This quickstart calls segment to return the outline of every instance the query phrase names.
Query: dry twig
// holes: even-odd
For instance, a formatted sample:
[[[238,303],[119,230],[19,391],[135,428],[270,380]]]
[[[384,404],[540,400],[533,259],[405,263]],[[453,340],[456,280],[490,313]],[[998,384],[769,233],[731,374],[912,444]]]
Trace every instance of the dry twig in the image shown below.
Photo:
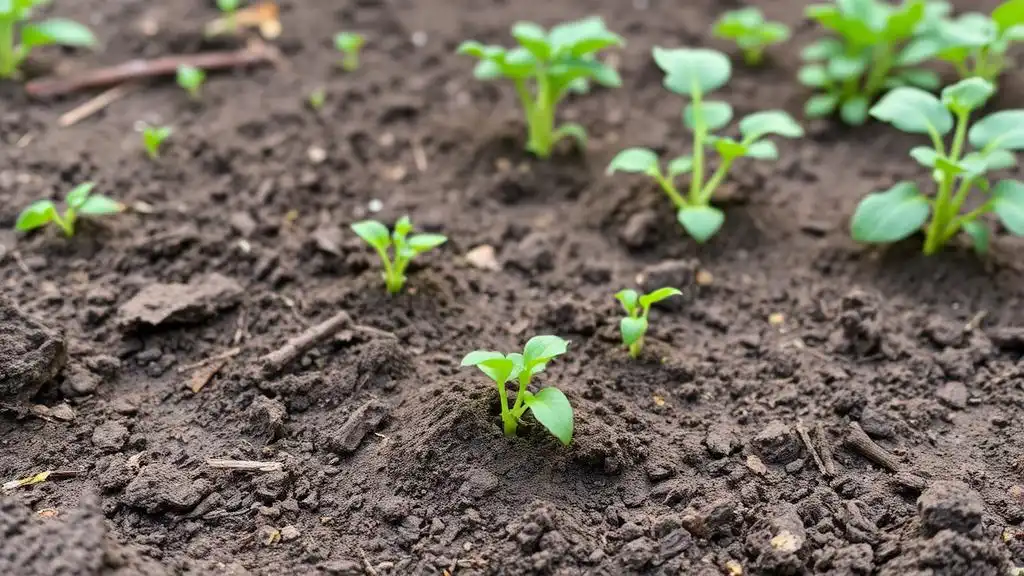
[[[901,467],[897,458],[872,440],[856,422],[850,422],[850,430],[846,442],[852,449],[874,463],[893,472],[899,472]]]
[[[126,95],[132,90],[138,86],[134,84],[121,84],[109,89],[80,105],[63,114],[58,120],[58,125],[62,127],[69,127],[97,113]]]
[[[279,462],[265,461],[251,461],[224,459],[208,459],[206,463],[212,468],[217,469],[226,469],[238,471],[261,472],[268,472],[279,471],[283,469],[283,464]]]
[[[815,434],[817,438],[820,449],[820,453],[827,477],[834,477],[837,473],[835,462],[831,445],[822,425],[819,422],[815,427]]]
[[[305,330],[285,343],[282,347],[264,356],[261,360],[264,375],[268,376],[277,373],[285,366],[319,343],[331,337],[341,330],[347,327],[374,336],[383,338],[398,339],[393,333],[367,326],[353,324],[350,316],[346,311],[341,311],[330,318]]]
[[[827,472],[822,460],[819,455],[812,442],[809,435],[802,422],[798,421],[796,425],[797,432],[811,456],[820,473],[824,476],[828,476]]]

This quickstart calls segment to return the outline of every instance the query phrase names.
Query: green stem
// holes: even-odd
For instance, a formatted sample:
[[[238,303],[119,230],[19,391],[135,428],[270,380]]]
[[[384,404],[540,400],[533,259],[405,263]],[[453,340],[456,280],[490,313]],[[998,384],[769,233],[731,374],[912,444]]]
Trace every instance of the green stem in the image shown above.
[[[17,61],[14,43],[14,23],[9,20],[0,20],[0,78],[10,78],[15,75],[17,67]]]
[[[752,48],[743,51],[745,63],[749,66],[759,66],[763,60],[763,52],[761,48]]]
[[[943,244],[947,236],[947,230],[956,212],[950,211],[956,199],[951,198],[956,175],[944,172],[933,208],[933,217],[927,229],[924,250],[924,254],[931,255],[937,252]],[[949,159],[954,164],[958,162],[963,149],[966,138],[969,111],[957,112],[957,124],[954,138],[950,152]],[[966,197],[970,181],[957,192],[957,197]]]
[[[701,192],[698,205],[702,206],[708,204],[715,189],[721,184],[728,172],[736,157],[724,158],[721,163],[707,183]]]
[[[635,342],[629,346],[629,354],[631,358],[635,359],[639,358],[643,345],[643,336]]]
[[[966,214],[955,218],[947,230],[946,241],[961,228],[965,223],[973,221],[982,215],[991,211],[995,203],[994,199],[990,199],[977,208]]]
[[[503,424],[503,431],[506,436],[513,436],[516,434],[517,426],[517,421],[512,415],[509,409],[505,383],[497,384],[501,409],[501,416]]]
[[[540,70],[537,76],[537,98],[527,115],[529,135],[527,149],[542,158],[548,158],[551,154],[553,146],[554,120],[554,106],[550,96],[550,89],[546,71]]]
[[[678,191],[672,181],[665,177],[660,172],[653,176],[663,190],[670,198],[678,210],[687,206],[688,204],[685,198]]]
[[[703,187],[704,169],[704,141],[706,137],[706,127],[701,109],[702,101],[702,95],[699,87],[695,82],[691,90],[694,115],[694,135],[693,168],[689,196],[690,204],[700,205],[700,193]]]
[[[394,269],[386,251],[380,247],[374,246],[374,248],[377,252],[384,268],[384,278],[386,282],[387,290],[390,294],[395,294],[401,290],[402,284],[400,280],[398,282],[396,288],[395,283]]]
[[[882,88],[887,77],[892,67],[893,61],[892,47],[887,43],[884,42],[876,46],[872,61],[872,67],[865,85],[864,95],[871,101]]]
[[[54,221],[61,229],[67,237],[72,237],[74,233],[75,214],[73,210],[69,208],[62,217],[57,213],[54,214]]]

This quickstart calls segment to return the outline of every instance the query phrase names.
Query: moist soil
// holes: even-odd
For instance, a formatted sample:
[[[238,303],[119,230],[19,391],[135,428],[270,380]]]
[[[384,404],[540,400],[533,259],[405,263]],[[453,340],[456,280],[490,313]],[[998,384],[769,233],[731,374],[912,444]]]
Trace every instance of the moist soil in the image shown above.
[[[918,140],[879,125],[850,129],[831,122],[808,122],[806,139],[780,143],[781,161],[740,163],[723,188],[727,225],[707,246],[684,237],[665,197],[644,179],[602,174],[610,158],[624,146],[645,145],[673,155],[688,151],[679,98],[663,90],[651,46],[707,45],[727,49],[705,31],[733,3],[637,1],[361,0],[335,3],[283,2],[280,47],[289,65],[211,75],[200,102],[190,102],[172,82],[145,86],[72,128],[57,128],[57,118],[90,95],[31,102],[15,85],[3,85],[0,228],[10,230],[20,207],[89,179],[133,209],[121,217],[83,224],[77,237],[0,232],[0,274],[9,318],[25,313],[46,326],[29,329],[66,354],[33,373],[64,367],[27,402],[6,381],[0,423],[0,476],[5,482],[45,471],[76,471],[0,495],[0,572],[7,574],[291,574],[390,575],[665,574],[1005,575],[1024,560],[1024,437],[1021,433],[1024,276],[1018,241],[1000,231],[983,261],[962,244],[925,259],[918,237],[884,250],[867,250],[848,239],[848,217],[863,194],[923,175],[906,153]],[[508,44],[508,26],[522,18],[548,24],[598,13],[630,43],[615,54],[625,85],[566,101],[560,118],[585,124],[592,139],[585,155],[565,146],[547,163],[523,154],[524,128],[510,87],[474,81],[471,61],[452,52],[464,38]],[[199,33],[215,9],[201,1],[165,2],[59,2],[60,13],[92,24],[106,45],[97,54],[42,53],[64,71],[213,47]],[[576,409],[575,439],[565,448],[527,417],[516,439],[502,436],[494,387],[477,371],[458,367],[461,355],[478,348],[514,351],[535,333],[571,339],[570,350],[538,379],[565,391]],[[768,16],[795,26],[795,37],[756,72],[739,66],[721,95],[741,114],[777,107],[798,115],[807,94],[795,81],[799,49],[818,33],[800,20],[803,2],[783,0],[762,5]],[[368,215],[390,223],[403,214],[451,241],[414,263],[405,294],[387,297],[374,256],[347,227]],[[635,362],[620,347],[615,292],[626,287],[678,286],[684,295],[654,312],[645,355]],[[369,331],[350,325],[275,374],[265,375],[259,358],[342,309]],[[370,40],[358,72],[340,73],[330,39],[340,29],[364,31]],[[158,162],[146,159],[135,127],[140,121],[171,124],[176,129]],[[214,458],[281,463],[270,472],[214,469]],[[307,108],[304,96],[321,85],[329,96],[319,114]],[[1014,71],[1002,82],[1002,94],[1020,94],[1024,80]],[[494,260],[465,258],[481,245],[494,248]]]

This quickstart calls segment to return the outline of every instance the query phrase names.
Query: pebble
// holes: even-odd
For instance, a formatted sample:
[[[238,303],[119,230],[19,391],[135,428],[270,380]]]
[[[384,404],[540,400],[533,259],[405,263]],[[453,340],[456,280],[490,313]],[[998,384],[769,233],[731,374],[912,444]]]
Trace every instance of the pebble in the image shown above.
[[[936,396],[940,402],[953,409],[962,410],[967,406],[968,396],[968,392],[966,386],[961,382],[954,381],[943,384],[936,392]]]
[[[92,442],[95,447],[110,452],[117,452],[123,447],[129,436],[129,432],[127,428],[121,424],[113,421],[108,421],[96,427],[93,432],[92,438]]]

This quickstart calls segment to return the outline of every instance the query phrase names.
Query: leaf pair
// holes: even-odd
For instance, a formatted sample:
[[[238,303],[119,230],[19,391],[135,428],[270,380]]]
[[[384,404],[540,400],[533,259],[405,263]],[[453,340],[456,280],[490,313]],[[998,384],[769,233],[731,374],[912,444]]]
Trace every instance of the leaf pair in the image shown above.
[[[182,65],[177,68],[176,75],[176,80],[179,86],[186,91],[191,99],[198,100],[201,95],[201,87],[205,81],[206,75],[202,69],[192,66]]]
[[[377,252],[384,268],[383,275],[389,294],[397,294],[402,288],[406,280],[405,271],[414,257],[444,244],[448,240],[445,236],[438,234],[417,234],[408,236],[413,230],[413,226],[408,216],[404,216],[397,221],[393,232],[389,232],[386,226],[376,220],[366,220],[352,224],[351,229]],[[391,248],[394,253],[393,259],[388,253]]]
[[[122,204],[102,195],[92,193],[96,185],[91,182],[87,182],[74,187],[65,197],[66,210],[62,216],[55,205],[51,200],[40,200],[33,203],[26,208],[19,214],[15,226],[16,230],[23,231],[30,231],[44,226],[51,223],[57,226],[69,237],[73,236],[77,219],[79,215],[92,216],[103,216],[121,212],[125,209]]]
[[[759,8],[752,7],[725,12],[714,25],[713,32],[717,37],[734,41],[741,50],[745,61],[748,65],[755,66],[762,62],[765,48],[771,45],[787,41],[791,35],[789,28],[783,24],[765,20],[763,14]]]
[[[627,315],[620,322],[620,330],[624,345],[628,347],[631,358],[638,358],[642,350],[645,335],[649,326],[648,318],[651,305],[673,296],[682,295],[681,291],[675,288],[665,287],[641,296],[637,291],[630,289],[625,289],[617,293],[615,297],[622,305]]]
[[[23,23],[31,17],[34,8],[44,5],[49,0],[0,0],[0,41],[7,45],[0,47],[0,78],[12,78],[18,74],[18,67],[34,48],[43,46],[56,45],[91,48],[97,45],[97,39],[88,28],[78,23],[67,19],[55,18],[33,23]],[[21,24],[18,34],[21,40],[16,40],[16,28]]]
[[[341,32],[335,35],[334,40],[335,48],[344,55],[341,64],[343,69],[349,72],[355,71],[359,66],[359,59],[360,53],[365,43],[365,38],[361,34],[350,32]]]
[[[990,16],[981,13],[971,12],[960,15],[957,19],[941,22],[938,35],[941,43],[938,58],[953,64],[962,78],[977,77],[994,82],[1006,66],[1006,53],[1012,43],[1024,40],[1024,0],[1008,0],[996,8]]]
[[[158,158],[160,149],[163,143],[172,133],[172,128],[167,126],[157,127],[148,125],[143,128],[142,133],[143,144],[148,156],[154,160]]]

